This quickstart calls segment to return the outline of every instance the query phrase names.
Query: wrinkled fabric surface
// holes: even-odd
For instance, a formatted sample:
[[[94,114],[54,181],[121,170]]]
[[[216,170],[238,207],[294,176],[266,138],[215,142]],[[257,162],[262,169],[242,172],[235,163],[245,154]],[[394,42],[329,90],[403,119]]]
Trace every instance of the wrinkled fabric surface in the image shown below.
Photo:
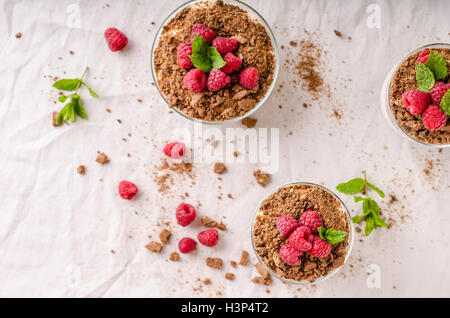
[[[260,163],[226,163],[228,170],[220,180],[213,173],[213,163],[194,163],[194,185],[189,177],[176,176],[168,194],[159,193],[154,174],[163,157],[162,148],[177,128],[193,129],[193,123],[170,111],[152,83],[150,56],[153,39],[159,25],[182,1],[78,1],[24,1],[1,0],[0,5],[0,168],[0,296],[65,297],[176,297],[216,296],[235,297],[333,297],[450,296],[449,207],[449,149],[440,150],[414,143],[398,135],[389,127],[380,110],[380,88],[387,73],[400,58],[415,48],[425,44],[450,41],[449,1],[388,1],[378,1],[374,8],[371,1],[341,1],[249,0],[249,4],[260,12],[272,27],[280,45],[280,70],[277,86],[268,100],[254,115],[258,128],[279,128],[279,167],[265,189],[256,184],[252,173]],[[388,229],[377,229],[368,238],[357,232],[350,260],[336,276],[317,285],[305,287],[284,284],[276,279],[268,288],[250,282],[257,274],[254,265],[257,261],[250,242],[250,226],[258,203],[277,186],[296,180],[318,183],[332,189],[339,183],[361,175],[366,169],[369,180],[384,190],[389,196],[384,200],[371,194],[380,204],[383,216],[392,226]],[[191,227],[182,228],[174,221],[174,212],[186,191],[190,195],[184,200],[195,205],[198,213],[224,222],[229,230],[221,233],[219,243],[215,248],[199,247],[195,253],[181,256],[180,262],[169,262],[169,254],[177,249],[177,241],[185,236],[195,237],[202,228],[198,218]],[[296,59],[299,49],[288,44],[306,37],[305,28],[326,52],[322,56],[322,74],[333,96],[314,101],[309,93],[301,88],[293,65],[285,60]],[[56,128],[51,125],[51,113],[60,109],[52,78],[68,78],[80,76],[86,66],[90,67],[87,81],[101,97],[94,100],[85,89],[80,92],[89,118]],[[129,44],[125,51],[117,53],[109,51],[102,33],[111,25],[127,33]],[[173,231],[173,238],[160,254],[153,254],[144,248],[165,226]],[[118,183],[124,179],[136,182],[141,193],[132,201],[121,200],[117,192]],[[222,257],[225,267],[220,271],[205,266],[205,257]],[[231,268],[230,260],[239,261],[242,249],[250,252],[250,265]],[[341,195],[352,215],[361,214],[361,208],[351,196]],[[103,166],[95,162],[97,151],[105,152],[112,162]],[[222,131],[243,126],[238,123],[215,127]],[[212,285],[200,287],[198,279],[212,279]],[[80,163],[87,167],[83,177],[75,172]],[[374,27],[373,14],[380,13],[380,28]],[[236,274],[235,281],[224,280],[228,271]],[[334,35],[334,28],[343,33],[342,39]],[[399,200],[389,204],[391,193]]]

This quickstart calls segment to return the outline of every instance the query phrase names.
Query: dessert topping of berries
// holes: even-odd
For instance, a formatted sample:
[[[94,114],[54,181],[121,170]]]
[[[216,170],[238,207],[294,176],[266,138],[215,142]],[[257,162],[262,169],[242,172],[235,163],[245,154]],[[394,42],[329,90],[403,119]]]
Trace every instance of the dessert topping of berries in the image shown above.
[[[212,69],[208,77],[207,84],[207,89],[212,92],[217,91],[223,88],[231,82],[231,77],[227,75],[222,71],[218,69]]]
[[[259,81],[259,73],[257,69],[253,67],[249,67],[241,71],[239,78],[240,85],[245,88],[250,90],[254,88],[258,85]]]
[[[190,55],[192,55],[192,49],[191,45],[184,43],[180,43],[180,44],[177,50],[177,61],[180,67],[184,69],[188,69],[192,67],[193,66],[192,62],[190,58]]]
[[[318,228],[324,225],[321,216],[316,211],[308,210],[302,214],[300,220],[299,219],[300,224],[304,225],[310,229],[312,233],[318,233]]]
[[[183,83],[186,88],[193,92],[199,93],[203,91],[206,86],[207,82],[207,75],[202,71],[198,69],[191,69],[185,76],[183,80]]]
[[[280,215],[276,220],[276,224],[278,231],[279,229],[280,234],[286,237],[288,236],[288,234],[299,226],[298,221],[293,218],[287,215]]]
[[[214,39],[215,35],[214,31],[201,24],[194,24],[192,30],[191,37],[191,41],[193,41],[196,35],[201,37],[208,43],[209,43]]]
[[[330,254],[331,250],[331,245],[326,241],[322,239],[318,236],[317,235],[313,235],[312,242],[312,246],[310,250],[307,252],[312,256],[322,258],[326,257]]]
[[[291,266],[297,266],[301,264],[302,263],[301,258],[301,257],[303,253],[292,246],[288,244],[286,244],[282,246],[280,250],[279,255],[283,261],[287,264]]]
[[[419,90],[410,90],[402,94],[402,100],[405,107],[412,115],[417,115],[423,112],[425,109],[430,103],[430,95]]]
[[[295,248],[300,251],[305,251],[305,252],[310,250],[312,246],[312,238],[311,231],[308,227],[304,226],[301,226],[297,228],[290,234],[289,239],[289,244]]]
[[[234,52],[237,49],[238,43],[236,39],[223,37],[216,37],[212,42],[212,44],[222,56],[224,56],[228,53]]]
[[[424,51],[420,52],[418,57],[416,61],[417,64],[419,62],[425,64],[427,61],[429,57],[430,53],[429,49]]]
[[[447,92],[450,88],[450,84],[446,84],[442,82],[436,82],[434,87],[431,89],[429,93],[431,98],[431,104],[439,106],[443,97]]]
[[[426,128],[430,131],[436,131],[440,129],[446,125],[447,120],[447,116],[445,112],[439,107],[435,105],[431,105],[423,112],[422,117],[423,123]]]
[[[220,69],[226,74],[229,74],[233,72],[238,70],[241,66],[242,64],[242,60],[237,57],[232,53],[228,53],[224,56],[224,60],[226,63],[226,65]]]

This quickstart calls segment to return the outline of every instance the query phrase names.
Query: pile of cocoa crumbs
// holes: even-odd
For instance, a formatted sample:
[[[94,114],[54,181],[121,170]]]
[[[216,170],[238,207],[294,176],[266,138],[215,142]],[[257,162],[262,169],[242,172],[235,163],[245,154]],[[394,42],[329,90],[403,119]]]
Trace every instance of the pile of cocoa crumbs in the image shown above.
[[[392,111],[398,123],[407,134],[420,141],[431,144],[450,144],[450,121],[440,130],[431,132],[424,127],[422,120],[422,116],[421,114],[414,116],[407,111],[402,101],[402,94],[409,90],[417,90],[418,87],[416,79],[415,64],[418,56],[420,52],[416,52],[410,56],[400,65],[393,78],[390,89],[389,97]],[[450,49],[433,49],[441,54],[447,63],[447,66],[450,70]],[[449,82],[448,77],[445,82]]]
[[[223,121],[242,116],[254,108],[257,104],[266,94],[274,79],[275,61],[274,51],[270,37],[263,25],[248,16],[245,11],[234,5],[225,4],[221,1],[214,2],[202,2],[184,9],[163,27],[159,43],[154,55],[154,65],[159,88],[169,102],[171,107],[177,108],[189,117],[209,121]],[[259,72],[259,87],[248,91],[239,85],[239,74],[231,74],[232,82],[219,92],[210,92],[194,93],[185,88],[183,84],[183,79],[187,71],[179,67],[177,63],[177,48],[181,42],[190,43],[192,25],[197,24],[202,24],[214,31],[218,36],[235,38],[239,44],[235,54],[243,61],[242,68],[253,67],[257,68]]]
[[[291,185],[280,189],[264,200],[256,217],[252,235],[256,252],[265,265],[280,277],[291,280],[312,282],[338,268],[344,264],[350,240],[350,226],[349,219],[341,207],[341,203],[330,193],[316,186],[308,185]],[[332,244],[331,254],[324,258],[316,258],[304,252],[302,262],[299,266],[289,266],[280,258],[279,253],[281,246],[287,243],[288,238],[282,236],[276,226],[276,218],[281,215],[288,215],[296,219],[300,218],[303,213],[310,209],[319,213],[323,219],[324,227],[347,232],[345,240],[337,244]]]

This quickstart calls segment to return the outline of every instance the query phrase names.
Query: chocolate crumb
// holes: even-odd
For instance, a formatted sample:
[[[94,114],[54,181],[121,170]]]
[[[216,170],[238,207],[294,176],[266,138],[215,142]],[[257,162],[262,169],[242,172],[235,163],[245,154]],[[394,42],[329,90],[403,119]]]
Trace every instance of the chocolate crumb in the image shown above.
[[[203,284],[206,285],[210,285],[212,282],[209,278],[206,278],[203,280]]]
[[[18,34],[17,32],[15,36],[18,40],[19,39],[22,37],[22,33],[20,32]]]
[[[237,263],[234,261],[230,261],[230,264],[233,268],[237,268]]]
[[[260,170],[255,170],[253,174],[256,179],[257,183],[263,187],[269,182],[271,177],[270,174],[260,172],[262,171]]]
[[[179,261],[180,257],[179,253],[177,252],[172,252],[170,255],[170,260],[173,261]]]
[[[162,243],[166,244],[168,243],[170,238],[172,234],[171,231],[167,230],[168,229],[163,229],[159,235],[159,237]]]
[[[257,122],[257,119],[252,118],[248,117],[247,117],[243,119],[242,120],[242,124],[248,128],[254,128]]]
[[[216,228],[224,231],[225,229],[226,231],[226,226],[221,222],[219,223],[216,221],[212,219],[207,216],[202,216],[201,219],[202,226],[203,225],[207,227]]]
[[[222,259],[218,258],[212,258],[208,257],[206,260],[206,265],[209,267],[216,269],[221,269],[223,264],[223,263]]]
[[[234,280],[235,276],[233,273],[226,273],[225,276],[226,279],[229,280]]]
[[[214,173],[218,174],[222,174],[226,172],[227,168],[226,167],[223,163],[217,162],[219,163],[215,163],[214,168]]]
[[[255,266],[258,272],[264,279],[268,279],[270,276],[269,272],[259,263],[258,262]]]
[[[341,32],[335,29],[334,32],[337,37],[342,37],[343,36]]]
[[[247,251],[243,250],[242,253],[241,258],[239,263],[243,266],[247,266],[248,264],[249,255]]]
[[[154,253],[160,253],[162,250],[164,246],[164,245],[158,242],[149,242],[145,247],[150,251]]]
[[[110,162],[109,158],[102,152],[103,153],[101,153],[97,156],[96,161],[97,162],[103,165],[104,164],[106,164]]]
[[[80,165],[77,169],[77,173],[83,175],[85,174],[85,170],[86,170],[84,165]]]

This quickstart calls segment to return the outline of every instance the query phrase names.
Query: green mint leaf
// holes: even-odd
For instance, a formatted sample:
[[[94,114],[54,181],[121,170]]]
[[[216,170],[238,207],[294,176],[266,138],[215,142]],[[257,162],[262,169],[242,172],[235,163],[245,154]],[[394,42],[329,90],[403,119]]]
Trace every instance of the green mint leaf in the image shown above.
[[[319,228],[317,229],[320,237],[321,239],[326,240],[325,235],[326,230],[322,225],[321,227],[317,227]]]
[[[62,110],[60,111],[56,120],[56,124],[59,124],[64,121],[71,120],[75,123],[76,119],[75,113],[73,100],[70,101],[70,102],[66,104]]]
[[[418,89],[424,92],[428,93],[431,88],[433,87],[435,83],[435,79],[433,73],[425,64],[419,62],[415,64],[416,76],[416,80],[418,84]]]
[[[341,183],[335,188],[340,192],[347,194],[355,194],[362,191],[364,188],[364,180],[361,178],[355,178],[345,183]]]
[[[91,87],[89,87],[84,81],[80,82],[87,88],[88,88],[90,95],[95,98],[99,98],[99,95],[93,91]]]
[[[210,59],[207,56],[199,54],[194,54],[190,56],[190,58],[194,66],[198,69],[206,73],[208,73],[211,71],[212,67]]]
[[[376,216],[375,218],[374,216],[374,221],[376,226],[386,227],[390,226],[387,223],[378,216]]]
[[[380,189],[366,180],[366,182],[367,186],[377,192],[380,197],[385,198],[385,193]]]
[[[210,48],[209,46],[209,56],[211,61],[212,67],[213,68],[219,69],[225,66],[226,64],[222,57],[215,47],[211,46]]]
[[[364,200],[364,198],[360,196],[355,196],[354,198],[354,202],[356,202],[356,203]]]
[[[66,101],[67,97],[68,96],[62,95],[58,98],[59,102],[64,103]]]
[[[328,229],[327,231],[326,229],[325,235],[326,241],[331,244],[336,244],[343,241],[345,238],[347,234],[347,232],[338,230]]]
[[[193,55],[198,54],[202,55],[206,57],[208,54],[208,44],[204,39],[203,37],[196,35],[194,38],[192,46],[192,49]]]
[[[380,209],[378,204],[377,203],[377,202],[370,198],[367,198],[368,210],[371,212],[375,213],[375,215],[379,216],[380,212]]]
[[[439,80],[444,79],[447,77],[448,71],[446,62],[442,56],[442,55],[435,51],[430,51],[430,54],[425,64],[432,72],[433,73],[436,80]]]
[[[58,81],[53,84],[53,87],[64,91],[72,91],[76,90],[78,86],[81,81],[80,79],[63,79]]]
[[[375,226],[373,218],[370,216],[369,215],[366,219],[365,234],[367,236],[369,236],[372,231],[374,230]]]
[[[439,106],[447,115],[448,116],[450,116],[450,88],[444,95]]]
[[[363,216],[356,216],[352,217],[352,222],[355,223],[359,223],[365,219],[366,217],[366,215],[361,215]]]
[[[76,114],[77,115],[82,118],[85,119],[87,119],[87,115],[84,108],[81,103],[81,100],[79,99],[75,99],[73,100],[74,106],[74,110]]]

